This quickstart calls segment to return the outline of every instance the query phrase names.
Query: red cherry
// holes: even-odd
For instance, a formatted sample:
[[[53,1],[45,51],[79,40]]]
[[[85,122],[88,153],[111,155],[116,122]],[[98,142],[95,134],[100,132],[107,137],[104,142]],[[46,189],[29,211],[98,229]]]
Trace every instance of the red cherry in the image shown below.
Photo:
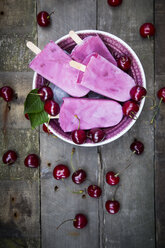
[[[127,56],[122,56],[118,59],[117,63],[119,68],[124,71],[128,71],[130,69],[131,65],[131,61],[129,57]]]
[[[49,13],[46,12],[46,11],[42,11],[38,13],[37,18],[37,22],[40,26],[45,27],[49,25],[50,25],[50,17]]]
[[[40,95],[41,100],[45,102],[47,100],[51,100],[53,97],[53,92],[51,88],[47,86],[45,86],[41,87],[38,91],[39,96]]]
[[[56,166],[53,171],[53,175],[56,180],[64,179],[69,177],[70,176],[70,172],[68,167],[66,165],[60,164]]]
[[[161,98],[164,103],[165,101],[165,87],[161,88],[158,92],[157,95],[160,100]]]
[[[87,224],[88,222],[88,221],[85,215],[80,213],[76,215],[74,221],[73,219],[73,224],[75,228],[80,229],[84,228]]]
[[[88,190],[88,195],[93,198],[97,198],[101,196],[102,192],[101,188],[99,186],[95,185],[91,185],[89,186],[87,192]]]
[[[14,92],[12,88],[8,86],[3,86],[5,87],[0,88],[0,97],[1,97],[7,102],[11,101],[13,97]]]
[[[115,214],[119,211],[120,207],[120,203],[118,201],[114,200],[109,200],[105,203],[105,207],[108,213],[113,214]]]
[[[109,171],[108,173],[107,171],[106,178],[106,182],[110,185],[114,185],[118,184],[120,180],[119,176],[115,176],[115,173],[113,171]]]
[[[49,134],[53,134],[47,127],[44,123],[42,127],[44,132]]]
[[[139,154],[143,153],[144,149],[144,147],[143,143],[135,139],[133,143],[132,143],[130,147],[131,151],[135,153],[137,155],[141,155]]]
[[[140,35],[144,38],[146,38],[154,35],[155,33],[155,28],[153,24],[151,23],[144,23],[140,28]]]
[[[25,117],[28,121],[29,120],[29,116],[27,112],[25,115]]]
[[[72,174],[72,180],[75,184],[79,184],[83,183],[86,179],[86,175],[87,176],[85,171],[81,169],[80,169],[76,171]]]
[[[137,101],[141,101],[141,100],[145,95],[146,97],[147,92],[145,88],[140,86],[135,86],[131,89],[130,94],[130,95],[132,99],[133,100],[139,102]]]
[[[130,100],[124,103],[122,108],[123,112],[123,114],[132,118],[133,118],[138,111],[139,109],[139,105],[135,102]]]
[[[25,158],[24,162],[25,166],[31,168],[36,168],[40,165],[40,161],[39,157],[35,154],[30,154]]]
[[[122,0],[107,0],[107,1],[109,5],[114,7],[119,6],[122,2]]]
[[[17,156],[16,152],[12,150],[9,150],[5,153],[4,154],[2,158],[4,164],[12,165],[10,164],[12,164],[17,160]]]
[[[79,130],[81,129],[77,130],[76,130],[72,132],[72,141],[77,144],[83,144],[85,142],[86,138],[86,134],[84,130]]]
[[[105,136],[105,132],[102,130],[98,128],[94,128],[96,129],[91,129],[88,133],[88,137],[95,143],[102,142],[100,141],[104,140]]]
[[[50,100],[46,100],[44,106],[45,111],[50,115],[53,116],[57,116],[55,115],[59,114],[60,110],[60,108],[58,104],[59,103],[54,102],[56,101]]]

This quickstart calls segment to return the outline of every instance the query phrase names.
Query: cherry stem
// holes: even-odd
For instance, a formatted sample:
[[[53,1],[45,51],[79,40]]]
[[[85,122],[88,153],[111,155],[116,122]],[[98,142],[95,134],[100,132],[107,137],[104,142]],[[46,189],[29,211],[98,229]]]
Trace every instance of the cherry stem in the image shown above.
[[[150,37],[151,36],[147,35],[147,38],[150,39]]]
[[[64,223],[71,221],[77,221],[74,219],[70,219],[63,221],[57,228],[56,226],[57,231]]]
[[[42,94],[35,93],[31,93],[29,94],[35,95],[42,96]]]
[[[55,13],[55,11],[52,11],[49,15],[48,17],[47,15],[47,19],[49,19],[51,15]]]
[[[150,107],[151,110],[155,108],[157,106],[155,98],[151,96],[144,96],[141,98],[149,98],[153,100],[153,106]]]
[[[73,165],[73,155],[75,151],[75,148],[72,148],[71,156],[71,160],[70,161],[73,172],[75,172],[75,169]]]
[[[113,202],[115,199],[116,193],[118,189],[120,186],[121,185],[117,185],[116,189],[115,189],[112,199]]]
[[[136,120],[137,120],[136,113],[133,111],[131,111],[131,114],[129,116],[131,119]]]
[[[131,163],[128,164],[128,165],[116,174],[114,176],[116,177],[120,175],[118,174],[122,174],[125,170],[131,166]],[[131,152],[134,154],[137,152],[135,151]],[[131,156],[130,157],[133,155],[131,153]],[[129,158],[129,159],[130,159],[131,158]]]
[[[79,121],[78,130],[80,129],[80,120],[78,116],[76,114],[75,116],[78,120]]]
[[[163,99],[161,96],[156,112],[155,110],[155,112],[153,117],[151,121],[150,120],[150,124],[153,124],[155,118],[158,112]]]

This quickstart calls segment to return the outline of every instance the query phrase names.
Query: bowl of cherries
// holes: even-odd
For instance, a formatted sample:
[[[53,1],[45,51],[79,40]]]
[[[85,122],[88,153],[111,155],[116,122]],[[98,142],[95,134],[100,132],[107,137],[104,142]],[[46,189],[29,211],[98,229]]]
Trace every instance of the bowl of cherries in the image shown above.
[[[37,89],[44,103],[44,109],[50,117],[48,122],[43,125],[43,130],[56,136],[69,143],[89,147],[103,145],[113,141],[125,134],[134,124],[137,120],[143,108],[146,94],[146,83],[144,71],[139,59],[133,50],[121,39],[109,33],[96,30],[82,30],[84,31],[72,32],[56,41],[55,43],[51,41],[42,51],[31,63],[30,67],[35,71],[33,81],[33,90]]]

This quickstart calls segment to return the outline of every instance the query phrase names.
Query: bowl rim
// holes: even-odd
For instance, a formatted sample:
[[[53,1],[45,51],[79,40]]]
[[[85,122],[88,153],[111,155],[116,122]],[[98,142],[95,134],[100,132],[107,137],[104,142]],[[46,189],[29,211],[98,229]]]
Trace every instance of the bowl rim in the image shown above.
[[[117,139],[124,135],[135,123],[139,117],[141,113],[145,102],[145,98],[143,98],[139,107],[139,110],[136,115],[136,120],[132,119],[128,126],[125,127],[121,132],[114,136],[108,139],[103,140],[102,142],[96,143],[85,143],[80,145],[76,144],[72,141],[63,137],[63,136],[54,131],[49,125],[45,123],[47,127],[48,125],[50,130],[50,131],[59,138],[64,141],[73,145],[75,145],[85,147],[94,147],[104,145],[116,140]],[[106,36],[107,36],[116,40],[124,46],[125,46],[128,51],[132,54],[136,61],[138,65],[139,69],[141,73],[143,85],[146,89],[146,79],[143,67],[138,57],[131,47],[124,41],[118,37],[110,33],[103,31],[98,30],[94,30],[90,29],[91,30],[83,30],[75,31],[75,33],[80,34],[88,33],[88,34],[92,33],[99,34]],[[63,36],[54,42],[57,44],[66,39],[70,37],[69,34]],[[35,89],[37,76],[37,72],[34,72],[32,87],[32,89]]]

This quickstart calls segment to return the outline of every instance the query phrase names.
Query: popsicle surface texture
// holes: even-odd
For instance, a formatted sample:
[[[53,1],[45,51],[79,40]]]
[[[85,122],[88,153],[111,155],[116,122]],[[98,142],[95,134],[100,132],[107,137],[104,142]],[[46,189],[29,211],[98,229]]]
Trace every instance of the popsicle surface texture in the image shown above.
[[[98,54],[93,54],[95,55],[92,55],[86,67],[86,69],[82,77],[80,84],[83,86],[88,88],[93,91],[112,99],[123,102],[128,100],[132,97],[130,97],[130,92],[131,88],[135,86],[135,82],[132,77],[127,74],[117,67]]]
[[[89,36],[83,39],[81,44],[76,45],[74,49],[72,50],[71,57],[76,61],[81,63],[87,56],[93,53],[97,53],[102,56],[106,59],[112,63],[117,66],[117,63],[113,56],[112,56],[110,52],[104,43],[98,35],[96,36]]]
[[[78,129],[79,124],[79,120],[75,117],[76,114],[79,119],[80,119],[80,129],[86,130],[87,129],[95,128],[100,127],[108,127],[117,125],[122,119],[123,117],[122,107],[118,102],[111,100],[98,99],[78,98],[63,98],[63,103],[60,110],[59,121],[61,127],[64,132],[70,132],[75,130]]]
[[[89,91],[89,89],[84,87],[77,83],[79,72],[79,71],[73,68],[68,64],[71,60],[70,56],[67,55],[59,46],[54,43],[54,41],[50,41],[45,47],[32,61],[29,66],[32,69],[45,78],[62,89],[70,95],[76,97],[81,97],[86,95]]]

